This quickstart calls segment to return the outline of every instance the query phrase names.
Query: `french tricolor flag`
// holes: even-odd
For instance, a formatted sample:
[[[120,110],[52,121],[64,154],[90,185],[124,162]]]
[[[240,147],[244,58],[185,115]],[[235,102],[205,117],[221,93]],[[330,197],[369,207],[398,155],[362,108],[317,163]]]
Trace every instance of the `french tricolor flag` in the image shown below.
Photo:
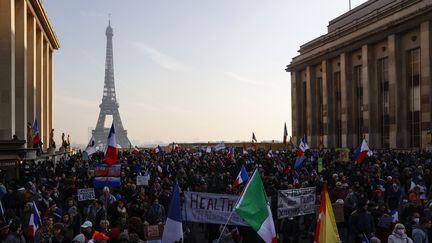
[[[230,147],[232,148],[228,148],[227,158],[228,157],[229,158],[233,158],[235,153],[234,148]]]
[[[38,145],[40,140],[40,137],[38,127],[37,119],[35,117],[35,119],[32,125],[33,139],[33,143],[34,145]]]
[[[37,208],[35,203],[33,201],[32,206],[31,213],[29,221],[28,230],[28,236],[34,238],[35,238],[36,234],[37,231],[41,224],[39,212]]]
[[[112,124],[108,137],[107,142],[107,147],[105,153],[104,161],[109,165],[107,166],[111,166],[114,164],[118,161],[118,154],[116,142],[115,131],[114,124]]]
[[[354,153],[354,159],[358,165],[359,164],[363,161],[363,159],[367,154],[368,156],[372,155],[372,151],[369,148],[367,143],[365,139],[363,139],[362,143],[358,146]]]
[[[241,169],[237,177],[234,182],[232,187],[235,188],[242,183],[248,181],[249,179],[249,177],[245,168],[243,164],[241,168]]]
[[[303,162],[306,158],[304,155],[305,151],[309,149],[309,147],[305,140],[305,138],[303,137],[300,142],[299,146],[297,150],[297,158],[294,167],[294,169],[296,169],[300,168]]]
[[[160,163],[156,162],[155,167],[158,173],[162,173],[163,169],[159,164]]]
[[[173,188],[173,192],[170,204],[168,210],[167,218],[162,236],[162,242],[165,243],[183,242],[182,217],[180,202],[179,189],[178,182],[176,181]]]

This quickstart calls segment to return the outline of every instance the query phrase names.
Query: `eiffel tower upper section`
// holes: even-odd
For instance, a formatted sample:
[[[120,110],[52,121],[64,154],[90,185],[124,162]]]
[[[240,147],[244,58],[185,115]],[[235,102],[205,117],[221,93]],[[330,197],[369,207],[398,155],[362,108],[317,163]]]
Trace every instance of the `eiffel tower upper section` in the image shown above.
[[[104,87],[102,101],[100,105],[100,112],[96,127],[92,132],[96,144],[106,146],[107,139],[109,131],[110,123],[108,127],[104,127],[105,121],[107,116],[111,115],[116,131],[116,140],[117,144],[123,148],[130,147],[130,142],[127,136],[127,131],[123,127],[120,116],[119,111],[119,105],[117,102],[115,89],[114,74],[113,49],[113,30],[109,22],[108,26],[105,33],[107,38],[106,53],[105,72]]]

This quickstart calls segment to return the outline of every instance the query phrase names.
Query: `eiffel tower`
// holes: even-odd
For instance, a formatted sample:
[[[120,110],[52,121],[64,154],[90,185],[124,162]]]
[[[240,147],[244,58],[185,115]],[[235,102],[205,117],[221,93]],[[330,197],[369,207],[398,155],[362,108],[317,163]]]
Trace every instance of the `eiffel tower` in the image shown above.
[[[109,20],[109,24],[106,30],[107,43],[106,48],[105,76],[104,83],[104,89],[103,93],[102,102],[99,106],[100,108],[100,112],[96,127],[92,132],[93,138],[97,145],[103,146],[99,148],[106,148],[107,138],[111,125],[110,123],[108,128],[104,127],[106,116],[112,116],[112,118],[116,132],[116,141],[118,145],[123,148],[126,148],[130,146],[130,142],[127,136],[127,132],[124,128],[122,124],[119,112],[119,104],[117,103],[115,89],[114,76],[113,53],[113,44],[112,40],[113,34],[113,30],[111,26]]]

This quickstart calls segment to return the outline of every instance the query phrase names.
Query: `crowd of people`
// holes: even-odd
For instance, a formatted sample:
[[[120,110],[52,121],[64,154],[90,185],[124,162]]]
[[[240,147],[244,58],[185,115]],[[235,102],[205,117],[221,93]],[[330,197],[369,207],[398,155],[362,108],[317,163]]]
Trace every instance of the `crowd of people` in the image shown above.
[[[425,151],[395,151],[389,150],[375,151],[373,155],[365,158],[358,164],[351,160],[343,161],[336,150],[307,150],[305,160],[300,168],[294,169],[297,152],[285,149],[273,150],[271,154],[261,149],[244,153],[242,148],[237,148],[233,156],[224,150],[208,153],[200,148],[191,148],[167,152],[144,149],[138,152],[122,151],[119,155],[121,167],[121,186],[96,188],[96,200],[77,201],[77,189],[93,187],[95,165],[103,162],[103,152],[94,153],[88,160],[81,152],[61,159],[55,162],[48,160],[37,163],[26,161],[20,168],[20,178],[9,181],[0,175],[1,216],[0,221],[0,242],[140,242],[146,241],[145,226],[150,225],[164,224],[170,201],[174,180],[178,180],[182,197],[182,191],[208,192],[226,194],[240,194],[242,186],[233,189],[232,185],[243,164],[250,175],[255,168],[259,169],[267,194],[271,199],[271,205],[279,242],[313,242],[317,215],[312,214],[289,218],[278,219],[276,214],[278,190],[308,187],[316,187],[317,205],[319,205],[323,184],[327,185],[332,203],[343,205],[344,217],[337,224],[341,242],[361,242],[366,238],[371,242],[406,242],[423,243],[432,238],[431,224],[432,210],[432,175],[431,171],[432,153]],[[183,222],[184,242],[214,242],[222,233],[221,242],[261,242],[260,237],[250,227],[230,226],[224,228],[219,225],[188,222]],[[33,227],[29,226],[34,205],[38,209],[41,222],[33,237],[32,233]],[[150,172],[149,186],[137,186],[135,176]],[[381,222],[386,216],[395,220],[385,223]],[[322,170],[318,164],[318,158],[322,163]]]

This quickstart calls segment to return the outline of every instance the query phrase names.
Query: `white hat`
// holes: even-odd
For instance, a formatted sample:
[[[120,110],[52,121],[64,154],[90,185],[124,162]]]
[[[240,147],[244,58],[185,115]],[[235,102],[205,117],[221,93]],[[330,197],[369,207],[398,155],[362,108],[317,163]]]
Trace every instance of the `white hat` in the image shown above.
[[[87,220],[87,221],[84,222],[81,226],[81,228],[84,228],[93,227],[92,222]]]
[[[79,234],[75,236],[72,241],[75,241],[81,243],[85,243],[85,236],[83,234]]]

